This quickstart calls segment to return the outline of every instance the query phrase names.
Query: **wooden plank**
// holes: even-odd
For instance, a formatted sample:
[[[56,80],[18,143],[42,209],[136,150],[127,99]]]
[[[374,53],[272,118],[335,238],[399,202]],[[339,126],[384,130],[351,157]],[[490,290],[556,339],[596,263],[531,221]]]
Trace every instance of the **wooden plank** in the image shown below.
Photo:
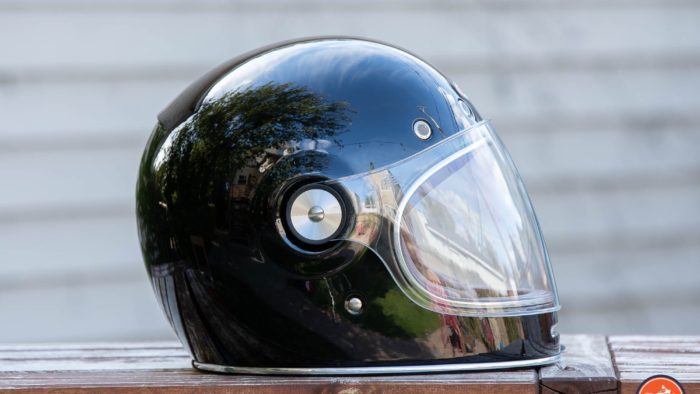
[[[104,339],[115,338],[147,339],[170,334],[148,283],[135,238],[113,239],[106,235],[86,237],[92,230],[85,230],[85,246],[80,243],[80,222],[72,226],[50,226],[59,232],[74,228],[76,240],[63,246],[57,238],[57,244],[44,243],[42,248],[32,247],[30,238],[1,250],[0,254],[18,256],[12,263],[0,265],[0,306],[5,320],[0,341],[41,341],[68,338]],[[586,331],[619,334],[629,333],[629,326],[636,327],[635,332],[646,334],[665,332],[676,334],[694,333],[700,324],[700,308],[696,301],[700,296],[697,285],[697,258],[700,248],[679,248],[672,246],[666,249],[643,248],[624,254],[613,251],[594,253],[579,253],[571,257],[559,252],[552,253],[560,299],[565,308],[560,312],[560,332]],[[645,286],[649,278],[664,276],[671,266],[678,278],[672,289]],[[133,260],[115,260],[110,251],[121,256],[134,255]],[[61,264],[46,264],[46,259],[59,255]],[[620,283],[620,276],[629,276],[635,285]],[[124,220],[125,230],[133,231],[133,223]],[[36,224],[34,236],[41,238],[40,226]],[[21,258],[25,247],[31,248],[26,258]],[[91,258],[92,253],[99,254],[101,246],[106,253]],[[663,321],[674,320],[674,325],[669,327]],[[50,332],[41,328],[45,325],[54,327]],[[599,272],[610,272],[604,278]],[[93,247],[88,240],[96,242]]]
[[[45,345],[38,344],[22,345],[0,345],[0,372],[22,372],[99,370],[104,371],[186,369],[191,368],[191,358],[178,342],[156,342],[154,343],[109,343]]]
[[[82,282],[95,277],[132,275],[137,278],[145,272],[143,267],[132,208],[116,216],[111,216],[91,218],[69,217],[57,220],[29,221],[0,225],[0,276],[0,291],[5,293],[20,286],[33,285],[33,287],[52,286],[63,283],[69,285]]]
[[[502,134],[530,190],[535,197],[568,193],[567,197],[584,199],[586,195],[600,190],[614,196],[614,189],[632,188],[628,193],[655,188],[666,189],[665,193],[685,194],[700,185],[700,155],[695,154],[700,148],[700,134],[681,130],[666,130],[659,135],[652,133],[637,133],[615,129],[593,133],[584,129],[544,136],[536,131],[518,131],[507,128]],[[55,150],[41,142],[39,149],[33,150],[31,143],[18,152],[0,153],[0,178],[14,185],[0,194],[0,222],[8,220],[12,213],[27,211],[50,211],[55,205],[84,207],[93,204],[119,204],[127,208],[133,206],[133,192],[140,158],[148,131],[144,131],[141,141],[122,147],[80,145],[63,147]],[[60,211],[46,212],[49,218]]]
[[[621,245],[617,248],[602,248],[567,252],[566,249],[552,248],[553,263],[556,269],[558,289],[561,296],[565,296],[574,304],[589,305],[596,309],[603,309],[612,302],[632,298],[641,304],[651,303],[662,294],[672,295],[681,293],[694,294],[698,293],[697,263],[700,252],[700,241],[695,245],[673,244],[670,240],[668,245]],[[654,288],[648,285],[649,278],[659,278],[668,274],[669,267],[673,267],[675,279],[673,289]],[[610,292],[613,288],[616,295],[615,300],[610,300]],[[620,280],[621,275],[625,277],[625,281]],[[626,293],[634,296],[625,297]],[[567,302],[567,307],[574,306]],[[576,303],[575,298],[581,300]],[[697,317],[700,324],[700,316]]]
[[[0,136],[11,144],[15,141],[30,138],[45,142],[67,138],[80,146],[80,140],[75,138],[85,136],[89,139],[121,137],[126,132],[128,138],[135,144],[139,137],[143,145],[155,125],[157,114],[200,73],[175,80],[159,80],[145,81],[138,79],[96,82],[85,81],[62,83],[17,84],[5,89],[0,97],[0,105],[5,106],[4,115],[8,118],[0,128]]]
[[[514,372],[504,372],[461,374],[446,374],[355,378],[351,377],[278,377],[234,376],[218,375],[183,369],[171,371],[88,372],[83,371],[64,373],[47,372],[31,373],[0,373],[0,381],[9,381],[5,388],[18,392],[91,393],[98,391],[102,393],[229,393],[234,392],[257,393],[305,393],[334,392],[353,393],[357,392],[406,393],[461,393],[468,392],[513,394],[518,393],[537,393],[536,372],[529,370]]]
[[[27,341],[46,340],[47,333],[40,325],[49,324],[56,328],[51,334],[56,341],[63,335],[76,338],[152,338],[154,333],[169,334],[148,284],[139,249],[132,210],[127,210],[123,217],[23,222],[0,226],[0,279],[0,306],[5,320],[18,322],[4,325],[0,341]],[[700,324],[700,309],[695,301],[700,297],[697,286],[699,245],[680,245],[671,241],[659,240],[660,234],[650,232],[648,238],[633,238],[631,243],[606,244],[603,239],[576,239],[574,251],[552,239],[549,243],[561,301],[566,307],[561,311],[560,326],[562,332],[591,331],[617,334],[629,332],[629,326],[635,326],[638,333],[666,332],[676,334],[692,333]],[[677,275],[672,289],[648,286],[648,278],[663,277],[666,273],[671,266]],[[123,323],[110,316],[102,316],[108,306],[125,314]],[[119,291],[126,284],[137,287],[138,291]],[[671,327],[666,327],[661,320],[669,318],[676,323]],[[20,323],[37,320],[40,324],[27,327]],[[82,308],[98,313],[98,317],[87,316]],[[133,312],[134,306],[149,308],[139,313]],[[42,316],[35,313],[37,306],[48,314]],[[589,249],[579,249],[582,242],[589,245]],[[83,322],[77,327],[70,327],[73,321]],[[620,282],[621,275],[630,280]]]
[[[175,338],[157,302],[144,269],[141,274],[123,274],[104,269],[99,275],[93,275],[77,273],[74,278],[58,277],[53,281],[45,277],[32,282],[24,282],[21,286],[6,290],[0,287],[0,311],[2,311],[2,326],[0,338],[1,343],[37,341],[91,341]]]
[[[630,327],[635,327],[635,332],[647,335],[653,335],[659,332],[668,332],[674,335],[689,335],[697,332],[697,328],[700,324],[700,306],[696,303],[687,299],[698,300],[698,291],[690,292],[679,292],[671,295],[665,294],[657,294],[658,301],[650,304],[643,301],[636,301],[635,298],[644,296],[638,293],[631,293],[621,294],[613,290],[607,293],[608,302],[602,302],[593,299],[588,305],[575,295],[560,296],[561,302],[564,307],[559,315],[561,332],[575,332],[579,330],[594,332],[608,332],[614,335],[624,335],[630,332]],[[678,322],[671,327],[663,323],[668,320]],[[662,320],[658,322],[651,322],[655,319]]]
[[[169,4],[161,3],[143,12],[113,12],[114,8],[64,9],[58,16],[50,10],[4,11],[0,17],[4,35],[0,33],[0,47],[5,49],[2,69],[18,70],[45,67],[47,58],[52,60],[52,66],[61,68],[128,67],[135,65],[191,64],[193,58],[209,65],[225,60],[227,53],[237,53],[282,39],[320,33],[351,34],[377,37],[409,47],[429,58],[463,56],[509,59],[513,56],[539,57],[564,53],[584,57],[605,57],[628,53],[653,54],[658,57],[671,53],[697,50],[697,38],[700,34],[697,22],[699,7],[691,5],[684,7],[644,7],[583,7],[573,12],[566,7],[528,8],[457,6],[392,7],[371,2],[365,7],[325,6],[320,2],[307,2],[305,6],[294,7],[288,6],[254,9],[238,6],[209,9],[182,3],[173,10]],[[387,25],[386,18],[390,13],[393,23]],[[348,17],[348,11],[360,17]],[[197,18],[191,18],[192,12],[197,12]],[[19,45],[16,37],[23,37]],[[396,28],[416,26],[421,28]]]
[[[194,392],[213,393],[240,390],[247,392],[303,393],[310,392],[331,392],[448,393],[472,390],[489,393],[534,393],[538,391],[536,370],[527,369],[473,373],[359,377],[288,377],[225,375],[198,372],[189,366],[189,357],[176,343],[159,343],[95,345],[64,345],[53,348],[47,345],[19,346],[0,346],[0,390],[11,389],[21,392],[94,392],[127,393]]]
[[[551,256],[556,276],[560,300],[564,307],[560,312],[560,332],[602,332],[610,334],[623,334],[631,332],[630,327],[634,327],[634,333],[647,334],[662,332],[675,335],[694,333],[700,325],[700,306],[697,302],[700,297],[698,282],[699,271],[697,262],[700,255],[700,246],[682,245],[669,241],[665,244],[655,244],[652,237],[647,241],[640,239],[633,243],[616,245],[590,244],[588,250],[569,251],[551,242]],[[674,284],[670,287],[649,286],[650,278],[661,278],[667,276],[671,266],[674,274]],[[673,325],[664,324],[666,320],[673,320]],[[690,237],[698,237],[691,232]]]
[[[129,207],[133,206],[135,197],[135,188],[142,147],[125,149],[92,149],[69,151],[30,152],[26,154],[0,154],[0,178],[12,185],[12,188],[4,188],[0,198],[0,211],[42,210],[43,207],[61,205],[84,206],[91,203],[111,203],[116,201]]]
[[[541,387],[541,393],[617,393],[616,367],[622,393],[635,393],[640,382],[650,375],[660,373],[669,374],[679,380],[688,394],[700,392],[700,337],[655,337],[633,336],[609,337],[615,368],[604,336],[566,335],[561,338],[567,349],[560,364],[540,368],[539,372],[529,369],[467,373],[350,377],[306,377],[223,375],[199,372],[190,367],[189,357],[176,342],[171,342],[7,345],[0,345],[0,390],[11,390],[19,392],[72,392],[147,393],[224,392],[238,391],[283,393],[330,392],[448,393],[470,391],[492,393],[537,393]]]
[[[151,336],[164,332],[154,329],[160,314],[140,325],[131,308],[145,298],[152,301],[144,280],[133,222],[133,186],[137,159],[157,112],[191,80],[223,59],[256,46],[295,35],[326,33],[358,34],[389,40],[415,51],[454,77],[472,97],[484,115],[493,118],[518,163],[534,199],[550,245],[564,305],[561,326],[573,330],[619,333],[632,324],[641,332],[690,332],[700,323],[693,278],[697,278],[697,201],[699,81],[698,4],[690,1],[627,1],[611,3],[598,0],[562,4],[546,0],[526,1],[410,2],[401,6],[368,0],[353,2],[217,1],[164,3],[159,0],[133,1],[29,1],[2,2],[0,17],[0,99],[4,120],[0,128],[0,176],[8,184],[0,198],[0,309],[7,318],[34,320],[28,301],[47,313],[41,324],[52,324],[53,319],[83,321],[86,325],[73,331],[68,324],[59,323],[57,332],[72,338]],[[100,307],[100,283],[109,283],[105,301],[129,317],[122,326],[114,318],[93,319],[72,304],[95,310]],[[0,339],[42,339],[42,328],[11,324],[3,328]],[[679,277],[672,289],[643,290],[645,280],[664,274],[664,267],[673,267]],[[144,288],[129,294],[118,293],[116,282]],[[668,328],[650,317],[675,318],[676,324]],[[656,188],[650,198],[636,198]],[[397,26],[385,24],[390,14]],[[634,280],[615,281],[621,274]],[[601,279],[599,270],[612,273]]]
[[[6,291],[20,284],[36,283],[48,281],[55,283],[63,278],[87,278],[104,272],[141,275],[143,271],[140,252],[132,210],[127,210],[119,216],[18,222],[11,225],[0,225],[0,260],[6,262],[0,266],[0,287]],[[674,284],[674,290],[697,291],[696,258],[700,253],[700,244],[691,232],[681,244],[678,239],[663,240],[661,233],[651,233],[647,235],[638,233],[632,239],[616,244],[620,238],[607,242],[601,238],[552,239],[548,244],[556,270],[561,295],[582,297],[584,306],[592,300],[606,301],[611,288],[619,294],[634,294],[635,298],[652,290],[645,284],[646,278],[663,276],[671,265],[679,275]],[[46,264],[47,254],[62,264]],[[620,274],[631,278],[628,282],[621,283],[617,278]],[[684,234],[671,232],[667,236],[681,238]],[[36,247],[36,239],[41,239],[41,248]],[[602,271],[611,272],[609,276],[601,277]],[[576,240],[583,243],[586,248],[576,244]],[[643,297],[642,302],[652,301]],[[657,289],[667,294],[667,290]]]
[[[531,196],[543,229],[549,242],[557,242],[568,243],[576,239],[583,241],[593,239],[602,241],[606,239],[643,237],[655,234],[673,233],[677,230],[687,231],[690,235],[700,231],[700,196],[700,188],[693,187],[685,189],[648,189],[641,193],[637,190],[615,190],[608,193],[600,193],[588,190],[576,192],[563,196],[555,193],[539,194],[536,190],[532,191]]]
[[[632,126],[615,128],[602,126],[583,125],[578,129],[564,126],[557,132],[538,132],[536,128],[526,131],[507,121],[501,122],[494,118],[493,123],[506,144],[528,185],[531,181],[543,188],[546,181],[555,182],[570,189],[574,188],[579,180],[587,187],[604,185],[606,181],[613,185],[650,185],[658,179],[673,179],[672,171],[679,174],[679,178],[687,177],[683,183],[689,183],[691,172],[700,171],[700,132],[661,126],[655,130],[642,131]],[[600,184],[584,183],[592,178],[599,181]]]
[[[622,393],[635,393],[641,382],[652,375],[663,374],[669,375],[677,379],[684,387],[686,394],[700,393],[700,336],[670,337],[618,336],[610,336],[609,342],[619,375]],[[666,323],[673,324],[673,319]]]
[[[691,235],[700,231],[700,207],[697,203],[700,198],[700,185],[674,189],[664,188],[646,190],[642,193],[637,190],[619,190],[611,192],[583,191],[562,195],[554,193],[539,193],[535,188],[531,194],[548,241],[554,251],[580,251],[599,246],[612,250],[620,249],[615,243],[632,247],[656,240],[658,247],[663,248],[664,242],[679,245],[672,238],[685,237],[688,245],[698,245],[698,240]],[[84,253],[81,261],[111,261],[115,263],[138,261],[136,227],[134,223],[131,196],[126,196],[114,212],[89,209],[99,200],[77,200],[70,211],[90,215],[73,224],[60,222],[71,220],[70,216],[58,216],[51,214],[50,209],[63,209],[62,201],[50,200],[38,205],[46,207],[47,216],[42,219],[41,210],[33,215],[31,220],[24,222],[22,212],[31,212],[30,207],[5,205],[5,209],[15,210],[10,220],[0,227],[0,255],[18,266],[9,269],[23,271],[21,264],[32,264],[29,260],[42,257],[36,253],[46,249],[32,250],[37,238],[47,247],[53,245],[56,258],[67,258],[78,253]],[[84,236],[98,242],[94,245],[105,245],[116,253],[110,256],[82,241]],[[133,190],[132,181],[121,185],[125,190]],[[96,231],[88,236],[81,225]],[[8,195],[23,195],[13,189],[6,191]],[[55,229],[63,229],[63,233],[55,233]],[[70,190],[65,190],[65,195],[70,197]],[[126,249],[118,252],[119,247]],[[94,254],[85,253],[93,250]]]
[[[685,87],[676,77],[692,78],[700,69],[699,67],[671,72],[660,70],[623,70],[619,73],[582,71],[570,72],[550,72],[534,73],[528,70],[523,73],[449,73],[474,103],[482,115],[496,120],[527,117],[544,119],[555,118],[564,115],[579,115],[589,130],[598,128],[595,119],[599,116],[608,116],[612,114],[623,117],[650,110],[665,110],[674,113],[684,113],[691,110],[690,106],[700,99],[697,89],[700,83],[686,81]],[[654,98],[654,86],[661,86],[665,84],[678,89],[675,96],[669,92],[663,94],[659,88]],[[644,80],[646,84],[640,84],[639,80]]]
[[[442,0],[434,0],[429,4],[419,0],[405,0],[405,8],[431,10],[437,7],[449,7],[454,10],[478,8],[550,8],[563,8],[573,10],[592,8],[625,8],[669,6],[680,7],[692,7],[696,4],[691,0],[619,0],[613,3],[602,0],[583,0],[573,3],[560,3],[555,0],[472,0],[464,1]],[[361,11],[367,8],[388,9],[395,7],[392,3],[386,4],[370,0],[360,0],[350,3],[338,0],[319,2],[315,0],[300,0],[291,5],[285,0],[270,0],[258,1],[244,0],[231,3],[214,0],[186,1],[180,1],[168,4],[167,9],[173,12],[221,10],[219,11],[242,10],[268,10],[295,8],[307,8],[315,6],[328,9]],[[29,11],[65,9],[75,11],[99,11],[119,9],[134,12],[145,12],[164,9],[164,3],[159,0],[61,0],[57,1],[47,0],[4,0],[0,9]]]
[[[546,129],[556,131],[568,124],[574,124],[589,131],[603,129],[608,119],[628,124],[631,131],[638,131],[638,122],[624,119],[637,116],[664,115],[663,122],[653,122],[653,132],[678,119],[693,117],[692,127],[698,125],[696,108],[700,105],[700,67],[681,70],[625,70],[621,73],[587,71],[575,72],[534,72],[527,70],[506,73],[491,69],[480,72],[470,72],[457,67],[443,70],[461,86],[484,116],[516,126],[512,132],[520,131],[522,126],[531,123],[547,124]],[[200,72],[194,72],[172,79],[157,78],[95,81],[87,79],[62,82],[14,83],[3,89],[0,102],[4,109],[4,121],[0,128],[0,137],[5,140],[23,140],[29,134],[59,140],[66,137],[129,133],[129,139],[147,133],[154,127],[156,114],[193,80],[217,63],[211,62],[202,67]],[[220,50],[230,57],[239,52]],[[442,69],[440,62],[435,65]]]
[[[617,379],[608,347],[606,337],[598,335],[563,335],[560,340],[566,345],[561,361],[554,365],[541,368],[539,372],[542,393],[609,393],[617,391]]]

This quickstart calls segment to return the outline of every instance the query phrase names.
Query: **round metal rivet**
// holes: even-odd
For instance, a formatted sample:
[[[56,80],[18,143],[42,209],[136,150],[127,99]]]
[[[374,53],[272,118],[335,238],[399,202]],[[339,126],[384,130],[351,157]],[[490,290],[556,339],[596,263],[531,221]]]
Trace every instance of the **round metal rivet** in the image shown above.
[[[424,120],[416,120],[413,125],[413,130],[416,136],[422,140],[426,140],[430,138],[432,134],[432,130],[430,125]]]
[[[359,298],[355,297],[351,297],[346,300],[345,304],[345,308],[347,312],[353,315],[358,315],[362,312],[363,304],[361,300]]]
[[[318,222],[324,219],[325,214],[323,208],[319,206],[314,206],[309,209],[308,216],[310,220],[314,222]]]

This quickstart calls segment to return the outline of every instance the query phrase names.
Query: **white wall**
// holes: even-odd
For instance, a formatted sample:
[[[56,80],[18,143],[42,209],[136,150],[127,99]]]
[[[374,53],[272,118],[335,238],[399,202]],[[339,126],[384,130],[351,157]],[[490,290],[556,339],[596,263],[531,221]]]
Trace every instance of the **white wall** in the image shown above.
[[[0,342],[23,341],[143,339],[172,337],[150,289],[137,245],[133,196],[138,159],[158,112],[189,82],[227,58],[265,44],[294,37],[324,34],[351,34],[381,39],[413,50],[455,79],[484,116],[492,118],[519,166],[539,214],[551,252],[560,291],[562,332],[696,334],[700,325],[700,3],[692,1],[640,0],[558,2],[553,0],[392,1],[318,1],[246,0],[241,2],[136,0],[0,0]]]

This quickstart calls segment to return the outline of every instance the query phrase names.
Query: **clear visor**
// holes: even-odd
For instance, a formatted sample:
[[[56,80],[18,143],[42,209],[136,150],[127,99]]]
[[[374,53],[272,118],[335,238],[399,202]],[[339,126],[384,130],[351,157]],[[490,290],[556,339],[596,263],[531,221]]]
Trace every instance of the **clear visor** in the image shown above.
[[[533,208],[519,176],[509,156],[488,122],[482,122],[396,164],[364,174],[327,182],[332,187],[349,196],[355,212],[355,225],[341,240],[361,243],[373,250],[382,260],[403,292],[418,305],[437,312],[468,316],[505,316],[535,314],[559,310],[555,286],[546,249]]]

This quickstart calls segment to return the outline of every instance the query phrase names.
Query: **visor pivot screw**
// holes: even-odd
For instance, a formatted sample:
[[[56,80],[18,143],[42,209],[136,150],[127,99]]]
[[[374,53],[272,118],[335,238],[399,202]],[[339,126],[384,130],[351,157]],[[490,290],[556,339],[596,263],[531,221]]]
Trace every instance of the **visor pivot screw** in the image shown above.
[[[363,304],[361,300],[357,297],[349,297],[345,302],[344,306],[347,312],[352,315],[358,315],[362,312],[363,308]]]
[[[335,239],[344,229],[345,217],[345,205],[340,194],[332,188],[323,184],[313,183],[298,188],[289,198],[286,204],[285,210],[287,229],[293,236],[304,244],[313,245],[321,245]]]
[[[413,130],[415,134],[419,139],[424,140],[428,140],[432,134],[432,130],[430,125],[424,120],[416,120],[413,125]]]
[[[314,206],[309,209],[308,214],[309,219],[313,222],[319,222],[324,219],[325,213],[322,207],[318,206]]]

